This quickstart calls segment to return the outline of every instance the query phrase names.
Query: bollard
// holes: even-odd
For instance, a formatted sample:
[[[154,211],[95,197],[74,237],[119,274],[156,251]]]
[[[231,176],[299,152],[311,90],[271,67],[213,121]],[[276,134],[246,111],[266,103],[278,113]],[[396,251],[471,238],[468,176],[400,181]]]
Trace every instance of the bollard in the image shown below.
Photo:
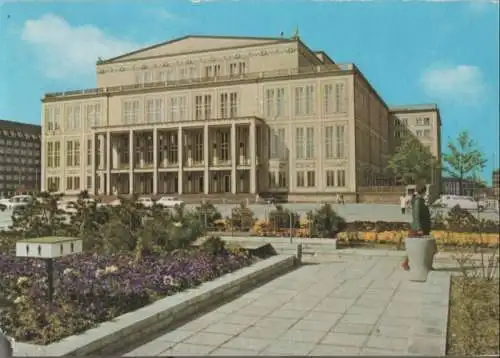
[[[297,243],[296,252],[296,257],[297,263],[301,263],[302,259],[302,245],[300,242],[298,245]]]

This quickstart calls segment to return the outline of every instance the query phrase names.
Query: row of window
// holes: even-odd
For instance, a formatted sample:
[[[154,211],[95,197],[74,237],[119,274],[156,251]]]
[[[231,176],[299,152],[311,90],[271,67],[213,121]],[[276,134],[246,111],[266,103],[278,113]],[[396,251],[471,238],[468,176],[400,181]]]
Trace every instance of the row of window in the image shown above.
[[[139,99],[124,100],[122,104],[122,123],[129,124],[141,122],[161,122],[165,121],[172,122],[188,120],[188,95],[178,95],[176,96],[169,96],[166,100],[161,97],[145,99],[143,109]],[[237,92],[228,92],[213,96],[212,94],[194,95],[194,120],[201,120],[215,118],[231,118],[239,115],[240,98]],[[71,131],[82,129],[82,116],[87,126],[101,126],[101,105],[97,103],[89,103],[82,106],[78,104],[64,106],[64,128]],[[347,109],[347,97],[344,82],[335,84],[324,84],[323,89],[322,99],[323,115],[345,113]],[[308,116],[316,114],[316,103],[315,88],[312,84],[294,88],[294,116]],[[266,89],[264,115],[271,119],[286,115],[288,102],[285,88]],[[45,110],[45,122],[47,130],[51,131],[61,129],[61,112],[60,107],[53,107],[47,106]]]
[[[321,142],[324,143],[324,159],[342,159],[346,158],[346,125],[333,125],[324,127],[322,131]],[[295,158],[298,160],[308,160],[316,158],[316,149],[319,142],[315,139],[315,127],[301,127],[295,129]],[[288,151],[290,147],[286,135],[286,129],[281,128],[271,130],[269,153],[269,158],[272,159],[286,160],[288,156]]]
[[[10,181],[16,181],[21,182],[28,181],[32,181],[36,180],[37,176],[31,175],[20,175],[4,174],[0,174],[0,181],[5,181],[3,180]]]
[[[224,66],[220,64],[213,64],[200,67],[195,64],[189,64],[184,66],[172,67],[165,67],[158,71],[147,70],[136,72],[135,81],[138,84],[157,82],[163,82],[168,83],[174,81],[178,81],[201,78],[212,78],[225,75],[233,76],[242,75],[247,73],[247,66],[246,62],[240,61],[232,62]]]
[[[11,163],[15,164],[36,165],[40,164],[40,160],[39,159],[31,158],[18,157],[10,156],[0,155],[0,163]]]
[[[430,118],[428,117],[416,117],[415,120],[415,125],[420,126],[429,126],[430,124]],[[407,118],[396,118],[395,120],[394,118],[395,126],[397,126],[401,125],[408,126],[409,122],[409,119]]]
[[[4,147],[0,147],[0,155],[5,154],[9,155],[22,156],[27,156],[32,157],[41,155],[40,154],[40,149],[35,150],[21,149],[10,148]]]
[[[326,188],[336,188],[334,187],[342,188],[346,187],[346,169],[328,169],[324,171],[324,180]],[[317,185],[317,172],[313,170],[296,171],[296,186],[300,188],[315,188]],[[288,175],[286,171],[269,172],[269,185],[270,189],[288,189]]]
[[[38,142],[27,141],[19,140],[8,139],[0,138],[0,146],[14,147],[29,148],[40,148],[40,143]]]
[[[26,172],[36,172],[40,171],[39,166],[28,166],[10,165],[0,164],[0,172],[2,173],[15,172],[13,173]],[[40,165],[39,160],[38,163],[34,163]]]

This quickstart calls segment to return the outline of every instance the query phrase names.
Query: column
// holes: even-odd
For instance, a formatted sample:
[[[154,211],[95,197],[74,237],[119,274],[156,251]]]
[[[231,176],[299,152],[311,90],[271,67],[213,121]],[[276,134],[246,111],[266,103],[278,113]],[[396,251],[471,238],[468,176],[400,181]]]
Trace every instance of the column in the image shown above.
[[[237,182],[237,173],[236,168],[237,158],[236,160],[237,153],[236,148],[237,150],[236,135],[236,126],[234,122],[231,125],[230,137],[231,153],[231,192],[232,194],[236,194]]]
[[[249,142],[250,156],[250,194],[256,194],[256,125],[253,119],[250,124]]]
[[[204,194],[209,194],[209,165],[210,159],[209,161],[210,146],[211,144],[209,140],[209,129],[208,124],[204,124],[204,141],[203,139],[204,146]]]
[[[128,147],[129,153],[129,194],[133,194],[134,192],[134,135],[133,130],[130,130],[129,133],[129,149]]]
[[[99,168],[100,170],[104,170],[105,168],[105,137],[103,134],[99,134],[98,136],[99,140],[99,144],[100,148],[99,147],[100,153],[100,163]]]
[[[106,195],[110,195],[112,194],[111,189],[111,133],[107,131],[106,138]]]
[[[156,128],[154,128],[153,131],[153,195],[156,195],[158,192],[158,132]]]
[[[178,183],[178,194],[182,195],[183,191],[183,145],[184,147],[183,134],[182,127],[179,127],[178,130]]]
[[[118,149],[118,142],[116,138],[113,138],[111,141],[112,155],[112,169],[120,169],[119,165],[120,163]]]

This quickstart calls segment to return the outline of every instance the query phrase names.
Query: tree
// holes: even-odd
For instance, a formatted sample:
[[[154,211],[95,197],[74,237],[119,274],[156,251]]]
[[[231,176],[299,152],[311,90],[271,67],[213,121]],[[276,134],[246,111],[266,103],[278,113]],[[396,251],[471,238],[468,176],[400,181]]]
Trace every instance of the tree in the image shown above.
[[[229,219],[232,228],[242,231],[249,231],[254,224],[256,220],[255,220],[253,212],[242,202],[239,207],[231,209],[231,216]]]
[[[448,143],[448,153],[443,153],[443,159],[444,169],[447,174],[458,181],[460,195],[463,195],[463,190],[464,182],[469,181],[478,182],[478,174],[485,166],[487,161],[484,157],[483,153],[478,149],[476,141],[471,139],[467,131],[462,131],[455,140]]]
[[[280,205],[276,205],[275,209],[269,213],[269,224],[271,228],[275,230],[286,229],[291,229],[298,228],[300,225],[299,220],[300,222],[300,215],[287,209]]]
[[[424,147],[418,139],[412,136],[407,136],[397,149],[395,154],[389,159],[388,168],[392,170],[399,182],[405,185],[412,184],[419,182],[423,182],[430,183],[432,178],[432,174],[439,166],[435,158],[429,150],[428,148]]]
[[[311,229],[311,237],[328,238],[335,238],[338,233],[343,231],[347,228],[347,224],[344,218],[343,218],[337,214],[329,203],[326,203],[319,209],[314,212],[309,212],[307,215],[310,223]]]

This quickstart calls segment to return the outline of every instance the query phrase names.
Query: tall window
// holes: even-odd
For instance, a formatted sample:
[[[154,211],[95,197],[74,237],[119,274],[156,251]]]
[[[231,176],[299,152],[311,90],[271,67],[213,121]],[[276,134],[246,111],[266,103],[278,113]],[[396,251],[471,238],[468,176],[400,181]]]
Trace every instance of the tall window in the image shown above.
[[[335,112],[334,101],[335,100],[334,93],[334,88],[332,84],[325,84],[323,88],[323,109],[325,114],[331,114]]]
[[[47,167],[49,168],[53,168],[54,166],[54,143],[52,142],[48,142],[47,145]]]
[[[237,117],[238,115],[238,96],[236,92],[232,92],[231,91],[229,100],[230,102],[230,117],[233,118]]]
[[[335,108],[337,113],[345,113],[346,111],[346,100],[345,85],[342,83],[337,83],[335,86]]]
[[[304,128],[296,128],[296,136],[295,140],[296,148],[296,159],[305,159],[305,153],[304,142],[305,144],[304,137]]]
[[[329,169],[327,170],[326,171],[326,186],[329,187],[341,187],[341,188],[346,186],[346,174],[345,169]]]
[[[195,98],[195,120],[206,120],[211,119],[212,115],[212,96],[210,95],[197,95]]]
[[[86,107],[86,122],[88,127],[93,127],[102,125],[101,124],[101,107],[99,103],[96,103],[92,104],[87,104]]]
[[[297,180],[296,185],[298,187],[305,187],[306,180],[305,179],[305,172],[301,171],[299,171],[298,173],[297,171],[296,182]]]
[[[335,171],[333,170],[327,170],[326,173],[326,186],[329,187],[335,187]]]
[[[217,143],[220,143],[220,149],[219,156],[221,161],[229,161],[230,159],[229,144],[230,146],[229,137],[229,132],[224,132],[220,131],[217,135],[218,137],[217,139]]]
[[[213,65],[205,66],[204,73],[205,77],[208,78],[216,77],[221,75],[221,66],[218,64]]]
[[[310,115],[314,114],[314,86],[308,85],[309,86],[299,87],[295,88],[295,115]]]
[[[338,170],[337,171],[337,183],[336,183],[338,187],[345,187],[346,185],[346,173],[344,169],[340,169]]]
[[[334,126],[327,126],[324,131],[325,135],[325,158],[328,159],[334,159],[335,157],[335,153],[334,148],[335,150],[334,143]]]
[[[307,187],[314,187],[316,186],[315,173],[316,175],[315,171],[308,171],[306,172],[307,182]]]
[[[228,118],[229,116],[229,97],[227,93],[223,93],[221,94],[220,95],[220,118]]]
[[[151,71],[141,71],[136,73],[136,84],[141,84],[154,82],[154,73]]]
[[[270,143],[270,159],[286,159],[286,148],[285,144],[286,138],[285,139],[286,133],[285,128],[280,128],[271,130]]]
[[[314,133],[314,128],[309,126],[306,130],[306,152],[305,159],[314,159],[315,153]]]
[[[264,112],[266,117],[273,118],[283,116],[286,114],[286,109],[285,88],[275,88],[273,89],[267,89],[265,95],[265,107]]]
[[[126,124],[130,124],[137,123],[139,120],[139,100],[127,100],[123,102],[122,112],[123,118],[123,122]]]
[[[80,165],[80,142],[77,140],[70,140],[66,142],[66,166],[71,167],[75,167]]]
[[[66,166],[70,167],[74,166],[74,164],[73,160],[74,156],[73,141],[67,141],[66,144]]]
[[[345,126],[343,125],[337,125],[336,128],[336,158],[339,159],[345,158]]]
[[[187,100],[186,96],[173,96],[168,99],[168,114],[167,119],[172,122],[183,121],[187,120]]]
[[[60,129],[60,107],[54,106],[56,107],[46,107],[45,110],[45,121],[47,128],[47,130],[51,131]]]
[[[93,139],[88,139],[87,142],[87,166],[91,166],[93,161],[92,159],[93,155],[92,140]]]
[[[47,185],[49,189],[50,190],[57,191],[55,192],[60,191],[60,177],[48,177],[47,180]]]
[[[80,112],[81,108],[80,105],[68,105],[66,108],[66,129],[69,130],[76,130],[80,129]]]
[[[54,168],[59,168],[61,164],[61,143],[60,141],[56,141],[55,143],[54,141]]]
[[[149,122],[162,122],[164,119],[164,103],[163,99],[159,98],[155,99],[147,99],[146,102],[146,121]]]

